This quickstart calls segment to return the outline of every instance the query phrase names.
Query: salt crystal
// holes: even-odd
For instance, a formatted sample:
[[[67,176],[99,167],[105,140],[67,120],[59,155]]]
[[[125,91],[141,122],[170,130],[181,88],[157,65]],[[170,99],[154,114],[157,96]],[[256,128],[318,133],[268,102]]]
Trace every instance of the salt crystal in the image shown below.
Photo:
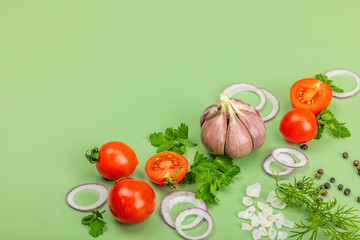
[[[258,226],[260,224],[259,219],[260,218],[256,218],[251,221],[251,226],[254,227]]]
[[[247,211],[241,211],[238,213],[238,217],[246,220],[249,219],[249,212]]]
[[[271,206],[278,209],[284,209],[286,206],[286,204],[279,199],[277,198],[276,198],[271,202]]]
[[[275,199],[276,194],[274,190],[269,193],[267,198],[266,201],[267,202],[271,203],[273,200],[274,199]]]
[[[267,218],[271,215],[273,214],[273,209],[271,208],[269,208],[267,209],[262,212],[264,217]]]
[[[268,217],[268,220],[274,222],[278,219],[278,216],[276,215],[272,215]]]
[[[246,195],[250,197],[253,197],[258,198],[260,194],[261,190],[261,185],[259,183],[255,183],[255,184],[248,186],[246,190]]]
[[[259,209],[263,211],[270,208],[268,205],[260,202],[257,202],[257,206]]]
[[[277,239],[280,240],[286,239],[288,235],[287,232],[279,231]]]
[[[262,220],[259,221],[262,227],[264,227],[268,228],[273,226],[273,222],[270,221],[265,218],[259,218]]]
[[[284,214],[282,212],[278,212],[276,215],[278,219],[284,220],[285,218]]]
[[[260,226],[259,231],[262,237],[263,236],[267,236],[268,234],[265,228],[266,227],[261,227]]]
[[[252,236],[253,234],[253,239],[256,240],[260,239],[261,238],[261,234],[259,230],[257,228],[255,231],[254,229]]]
[[[279,229],[281,229],[284,222],[284,220],[280,219],[275,222],[275,226]]]
[[[268,234],[269,238],[272,240],[274,240],[276,238],[277,232],[272,226],[270,229],[269,227]]]
[[[253,204],[253,202],[251,198],[249,197],[244,197],[243,199],[243,203],[245,206],[249,206]]]
[[[256,210],[254,206],[249,207],[246,211],[251,212],[255,212]]]
[[[252,227],[252,226],[246,223],[242,223],[242,230],[249,231],[251,231]]]
[[[283,225],[285,227],[292,228],[296,225],[295,224],[294,222],[287,219],[285,219]]]
[[[251,212],[249,215],[249,220],[257,219],[258,217],[255,213]]]

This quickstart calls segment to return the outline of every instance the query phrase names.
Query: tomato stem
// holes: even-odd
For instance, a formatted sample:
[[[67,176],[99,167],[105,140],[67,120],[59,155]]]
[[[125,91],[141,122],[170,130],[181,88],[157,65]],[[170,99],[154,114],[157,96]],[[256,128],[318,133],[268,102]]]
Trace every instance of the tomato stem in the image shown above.
[[[178,172],[184,167],[179,167],[176,173],[174,178],[168,177],[167,178],[164,182],[164,185],[169,186],[170,189],[177,189],[177,188],[174,183],[177,181],[178,181],[177,176]]]
[[[98,160],[99,156],[99,149],[97,147],[93,147],[95,148],[89,149],[85,152],[85,156],[88,161],[92,164],[93,164]]]

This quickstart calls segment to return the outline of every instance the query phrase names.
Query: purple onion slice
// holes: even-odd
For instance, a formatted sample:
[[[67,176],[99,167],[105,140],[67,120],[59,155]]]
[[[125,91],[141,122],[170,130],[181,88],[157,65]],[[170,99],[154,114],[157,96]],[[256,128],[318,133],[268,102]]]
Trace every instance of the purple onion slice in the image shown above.
[[[258,111],[263,108],[266,102],[266,97],[264,92],[256,86],[248,83],[237,83],[230,85],[223,90],[222,93],[223,94],[227,94],[230,98],[235,94],[241,92],[247,91],[251,91],[257,94],[260,98],[260,103],[255,107]]]
[[[176,205],[180,203],[185,203],[183,202],[191,203],[200,208],[206,211],[207,210],[207,206],[205,202],[201,199],[196,199],[195,197],[195,193],[190,191],[177,191],[169,193],[165,196],[161,202],[160,209],[161,214],[166,224],[173,228],[175,228],[175,224],[170,215],[171,209]],[[203,218],[200,214],[194,221],[188,224],[184,225],[181,226],[182,229],[188,229],[192,228],[200,223],[203,219]]]
[[[261,119],[265,122],[267,122],[271,120],[276,116],[279,111],[280,105],[278,100],[274,94],[268,90],[263,88],[260,88],[264,93],[269,100],[270,100],[273,106],[272,110],[269,115],[266,116]]]
[[[323,75],[325,75],[329,78],[339,75],[347,75],[353,77],[356,82],[356,87],[351,91],[345,93],[341,93],[333,92],[333,97],[341,99],[347,98],[353,96],[360,91],[360,76],[354,72],[346,69],[335,69],[328,71]]]
[[[271,163],[275,161],[274,157],[270,153],[265,159],[263,163],[263,167],[266,173],[270,175],[276,174],[279,176],[283,176],[287,175],[291,173],[296,169],[294,168],[287,168],[284,172],[276,173],[272,172],[269,167]],[[295,164],[296,162],[294,158],[291,155],[283,153],[280,153],[279,156],[280,160],[281,158],[283,162],[287,164]]]
[[[272,151],[272,155],[275,161],[284,166],[290,168],[299,168],[303,167],[307,164],[308,160],[307,156],[301,151],[297,149],[289,147],[278,147],[280,148],[276,148]],[[280,153],[292,154],[297,157],[300,161],[299,163],[295,163],[293,164],[285,162],[281,157]]]
[[[66,200],[69,206],[76,210],[81,211],[88,211],[92,209],[96,209],[100,207],[106,203],[108,197],[109,191],[106,186],[99,184],[93,183],[89,183],[87,184],[83,184],[75,187],[69,191],[66,197]],[[83,206],[79,205],[74,202],[74,196],[78,193],[83,191],[86,190],[90,190],[95,191],[98,195],[98,201],[91,205],[85,206]]]
[[[175,227],[179,234],[186,239],[193,240],[197,240],[206,238],[211,232],[213,228],[214,223],[212,218],[210,214],[205,210],[201,208],[189,208],[180,212],[177,216],[175,220]],[[192,215],[196,215],[199,217],[206,219],[208,222],[208,227],[207,231],[203,234],[198,236],[190,236],[184,233],[183,228],[184,230],[182,223],[186,217]]]

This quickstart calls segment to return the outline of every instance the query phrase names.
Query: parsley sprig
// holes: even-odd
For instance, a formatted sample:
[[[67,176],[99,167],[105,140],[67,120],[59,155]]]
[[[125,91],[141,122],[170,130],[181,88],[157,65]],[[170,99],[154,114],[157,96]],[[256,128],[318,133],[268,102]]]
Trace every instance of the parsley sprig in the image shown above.
[[[103,216],[102,216],[105,211],[100,212],[97,210],[90,210],[91,214],[84,217],[82,219],[81,223],[90,227],[89,234],[95,238],[103,234],[103,229],[106,223],[106,222],[102,220],[103,218]]]
[[[213,160],[206,157],[203,153],[198,151],[195,155],[193,163],[190,167],[191,172],[188,172],[182,182],[185,183],[192,183],[199,182],[204,184],[195,192],[195,197],[203,199],[207,204],[216,204],[219,200],[216,196],[216,191],[220,189],[223,186],[229,186],[235,176],[240,172],[240,168],[236,165],[234,165],[232,159],[224,156],[218,156]]]
[[[331,83],[334,81],[329,79],[328,78],[326,75],[322,75],[321,73],[316,75],[316,79],[318,79],[318,80],[328,84],[332,90],[332,91],[341,93],[345,91],[339,86],[337,86]]]
[[[152,146],[157,147],[157,153],[165,151],[169,151],[176,152],[180,154],[182,154],[186,151],[186,147],[191,146],[189,147],[197,146],[197,144],[191,142],[188,138],[188,131],[189,129],[187,125],[183,123],[181,123],[179,127],[177,129],[171,128],[167,128],[164,133],[160,132],[151,134],[149,137]]]
[[[336,198],[326,202],[319,197],[324,190],[315,186],[315,178],[308,177],[304,177],[299,181],[295,177],[293,183],[280,183],[281,180],[274,176],[276,181],[276,191],[277,197],[290,206],[294,206],[298,207],[305,206],[308,216],[305,220],[301,220],[299,224],[296,224],[299,230],[291,232],[294,234],[291,237],[298,239],[308,239],[313,240],[317,239],[317,235],[321,231],[327,236],[332,239],[347,240],[359,240],[360,238],[359,230],[360,217],[354,214],[357,210],[346,205],[340,206],[337,202]]]
[[[333,113],[329,110],[328,109],[324,109],[321,113],[317,115],[318,129],[317,135],[315,137],[317,140],[321,138],[322,134],[326,128],[329,128],[334,136],[338,138],[344,138],[349,137],[352,135],[351,134],[347,127],[345,127],[345,123],[340,122],[335,118]]]

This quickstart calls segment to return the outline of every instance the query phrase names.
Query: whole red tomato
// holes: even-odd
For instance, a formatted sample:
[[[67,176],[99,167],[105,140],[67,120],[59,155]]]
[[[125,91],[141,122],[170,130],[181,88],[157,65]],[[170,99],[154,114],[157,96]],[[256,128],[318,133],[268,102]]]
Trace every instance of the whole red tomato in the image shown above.
[[[86,152],[86,158],[92,163],[96,163],[96,167],[98,171],[104,178],[112,180],[117,180],[121,178],[130,176],[133,172],[138,164],[138,160],[135,153],[129,146],[121,142],[113,141],[105,144],[100,147],[100,149],[96,148],[91,149]]]
[[[185,177],[188,169],[188,162],[186,158],[175,152],[165,151],[156,154],[149,159],[145,165],[145,169],[146,173],[151,180],[155,183],[161,185],[167,185],[172,188]]]
[[[113,216],[120,222],[130,224],[134,224],[142,222],[148,218],[153,212],[155,208],[156,202],[156,197],[154,192],[150,185],[143,181],[129,178],[125,178],[118,181],[114,184],[110,190],[109,194],[108,201],[109,208]]]
[[[294,108],[303,108],[307,109],[311,111],[315,114],[319,114],[323,110],[329,105],[332,99],[332,90],[329,85],[316,79],[312,78],[305,78],[307,79],[302,79],[298,81],[293,84],[290,90],[290,95],[291,103]]]
[[[309,110],[301,108],[295,108],[286,113],[281,120],[279,129],[283,136],[289,141],[293,143],[304,143],[309,141],[313,139],[316,135],[318,130],[318,126],[317,122],[316,117],[313,112]]]

